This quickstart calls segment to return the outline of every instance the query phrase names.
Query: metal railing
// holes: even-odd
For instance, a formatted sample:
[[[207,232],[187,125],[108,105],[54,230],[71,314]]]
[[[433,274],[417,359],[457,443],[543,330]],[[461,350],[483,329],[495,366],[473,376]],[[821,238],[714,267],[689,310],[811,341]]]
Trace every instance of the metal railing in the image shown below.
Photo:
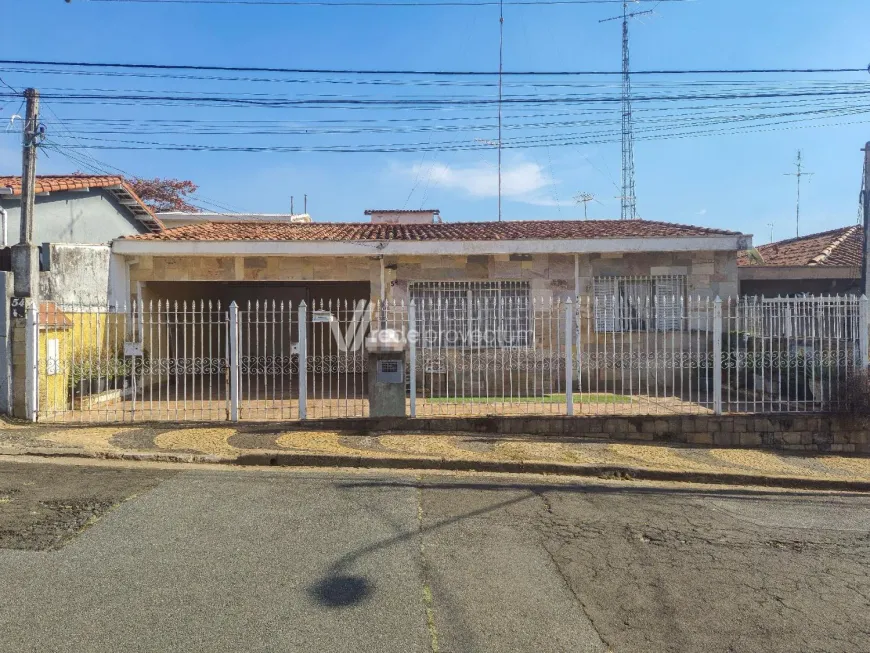
[[[662,293],[564,298],[536,294],[519,285],[506,292],[419,295],[411,303],[338,300],[294,303],[276,300],[226,306],[208,301],[158,301],[117,306],[95,303],[58,305],[48,302],[29,316],[27,341],[34,363],[29,365],[30,411],[41,420],[104,422],[155,420],[284,420],[368,416],[367,338],[375,331],[394,329],[406,339],[406,402],[410,416],[539,415],[630,415],[825,412],[841,410],[846,384],[866,370],[868,359],[868,300],[851,297],[714,299]]]

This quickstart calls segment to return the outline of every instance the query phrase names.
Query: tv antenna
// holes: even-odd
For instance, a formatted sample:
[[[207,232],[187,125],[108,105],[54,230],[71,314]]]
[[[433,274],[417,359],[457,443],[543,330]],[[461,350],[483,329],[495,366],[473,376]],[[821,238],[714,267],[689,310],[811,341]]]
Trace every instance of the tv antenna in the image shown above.
[[[584,208],[584,220],[588,220],[588,215],[587,211],[588,203],[592,201],[596,201],[594,194],[582,192],[575,196],[574,198],[577,203],[582,203]]]
[[[800,237],[800,215],[801,193],[801,178],[805,176],[812,177],[815,173],[803,172],[802,151],[798,150],[795,164],[796,168],[796,173],[783,173],[787,176],[792,176],[796,177],[797,181],[796,219],[796,236]]]
[[[623,15],[600,20],[601,23],[622,19],[622,47],[623,57],[622,80],[622,185],[621,206],[621,219],[626,220],[637,219],[635,184],[635,169],[633,147],[633,133],[631,95],[629,32],[628,24],[631,19],[654,13],[654,9],[629,13],[629,0],[623,0]],[[637,4],[638,0],[630,0]]]

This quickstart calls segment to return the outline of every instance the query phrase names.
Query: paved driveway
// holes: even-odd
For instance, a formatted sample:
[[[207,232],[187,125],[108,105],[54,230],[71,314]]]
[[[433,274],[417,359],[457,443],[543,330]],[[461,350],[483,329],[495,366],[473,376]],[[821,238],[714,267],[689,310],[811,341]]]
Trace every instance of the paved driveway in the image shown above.
[[[94,466],[0,462],[0,651],[374,651],[379,652],[722,651],[863,651],[870,631],[870,498],[605,482],[542,484],[542,479],[360,473]]]

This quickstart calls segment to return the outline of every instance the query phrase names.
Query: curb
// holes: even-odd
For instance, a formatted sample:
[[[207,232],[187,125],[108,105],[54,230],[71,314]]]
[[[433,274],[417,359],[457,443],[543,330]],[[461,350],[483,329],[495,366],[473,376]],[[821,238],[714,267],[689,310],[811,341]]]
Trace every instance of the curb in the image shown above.
[[[76,458],[144,462],[217,464],[243,466],[318,467],[408,470],[477,472],[591,477],[614,480],[636,480],[725,485],[745,485],[791,489],[862,492],[870,492],[870,481],[857,481],[710,472],[693,472],[671,471],[613,465],[584,465],[549,462],[496,461],[425,458],[389,458],[320,454],[264,453],[243,454],[235,457],[225,457],[207,454],[131,452],[91,452],[74,449],[23,449],[0,451],[0,460],[5,456],[29,456],[49,458]]]

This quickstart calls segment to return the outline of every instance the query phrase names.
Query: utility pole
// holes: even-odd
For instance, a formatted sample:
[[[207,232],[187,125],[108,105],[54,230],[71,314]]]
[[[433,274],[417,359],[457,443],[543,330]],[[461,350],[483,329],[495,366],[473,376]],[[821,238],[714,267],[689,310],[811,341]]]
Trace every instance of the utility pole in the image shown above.
[[[796,173],[783,173],[787,176],[795,176],[797,180],[797,192],[796,215],[796,237],[800,237],[800,218],[801,186],[801,178],[805,176],[812,176],[814,173],[803,172],[802,155],[802,151],[798,150],[796,161]]]
[[[861,294],[870,297],[870,288],[867,287],[870,282],[870,142],[868,142],[863,149],[865,155],[862,194],[864,243],[862,259],[862,277]]]
[[[35,89],[30,88],[25,91],[26,107],[26,116],[23,137],[23,155],[20,234],[19,243],[12,247],[12,257],[14,277],[14,293],[17,298],[31,298],[38,306],[39,265],[38,248],[33,243],[33,231],[34,219],[37,147],[41,134],[39,122],[39,92]]]
[[[499,66],[498,89],[498,221],[502,221],[502,110],[503,88],[503,28],[504,24],[503,5],[503,0],[499,0]]]

